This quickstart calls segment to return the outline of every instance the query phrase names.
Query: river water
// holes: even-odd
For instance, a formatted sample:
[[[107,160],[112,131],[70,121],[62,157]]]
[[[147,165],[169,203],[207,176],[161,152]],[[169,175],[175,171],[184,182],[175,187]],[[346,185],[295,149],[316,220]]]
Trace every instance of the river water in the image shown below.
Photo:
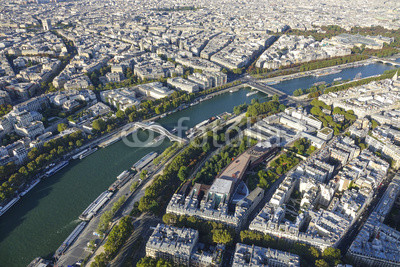
[[[171,144],[166,138],[159,147],[150,147],[132,148],[127,146],[121,141],[102,149],[80,161],[73,161],[61,171],[41,182],[4,215],[0,217],[0,267],[16,267],[25,266],[37,256],[50,257],[58,247],[79,223],[78,216],[93,200],[111,184],[122,171],[130,168],[132,164],[151,151],[161,152]],[[191,118],[183,121],[183,126],[191,127],[211,117],[226,112],[232,112],[233,107],[245,102],[250,103],[251,99],[257,98],[261,101],[266,100],[265,94],[260,93],[247,97],[248,90],[241,90],[236,92],[223,94],[163,118],[157,121],[170,130],[177,125],[180,118]],[[299,88],[309,88],[314,83],[320,81],[332,82],[334,78],[351,79],[361,71],[363,77],[379,74],[392,67],[382,64],[374,64],[345,70],[340,73],[317,78],[313,77],[306,77],[282,82],[272,86],[289,94]],[[140,131],[138,136],[146,140],[149,133]]]
[[[313,86],[313,84],[320,82],[333,83],[334,79],[340,77],[344,80],[352,80],[361,72],[361,78],[382,74],[386,70],[394,69],[391,65],[383,64],[371,64],[365,66],[349,68],[342,70],[340,73],[317,77],[313,76],[308,76],[291,80],[283,81],[277,84],[271,86],[288,94],[292,95],[294,91],[300,88],[303,89],[307,89]]]

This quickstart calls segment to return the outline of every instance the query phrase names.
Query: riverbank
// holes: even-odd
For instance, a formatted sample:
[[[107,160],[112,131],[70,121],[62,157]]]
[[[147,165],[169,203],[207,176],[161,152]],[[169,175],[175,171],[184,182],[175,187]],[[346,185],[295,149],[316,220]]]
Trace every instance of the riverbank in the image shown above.
[[[320,85],[333,84],[339,81],[349,81],[358,80],[378,75],[382,75],[385,71],[394,69],[393,65],[389,65],[375,62],[367,62],[360,66],[348,65],[343,65],[339,67],[332,68],[323,70],[313,71],[316,75],[310,75],[309,76],[310,72],[304,73],[299,77],[287,76],[283,81],[274,83],[269,85],[270,86],[285,93],[289,95],[293,95],[297,91],[298,93],[306,90],[314,86]]]
[[[271,85],[285,81],[291,80],[304,77],[310,76],[314,74],[322,71],[326,71],[328,72],[335,69],[340,70],[366,65],[374,63],[374,60],[370,58],[365,60],[354,62],[328,67],[313,70],[309,71],[300,72],[292,74],[280,76],[264,79],[260,79],[260,81]]]
[[[99,150],[95,153],[80,161],[73,161],[68,167],[36,186],[29,195],[14,208],[1,218],[0,225],[0,250],[1,266],[24,266],[37,256],[51,256],[54,251],[65,239],[78,224],[76,219],[83,210],[102,192],[114,181],[116,176],[124,170],[130,167],[134,161],[139,159],[156,148],[159,153],[169,146],[170,142],[166,139],[160,147],[154,148],[150,147],[134,148],[127,147],[123,142],[117,142],[105,148]],[[180,118],[184,117],[191,118],[183,126],[191,127],[213,116],[220,114],[225,111],[231,111],[233,107],[256,98],[261,99],[265,96],[261,94],[257,94],[250,97],[246,96],[248,90],[239,90],[243,85],[235,86],[238,90],[230,93],[230,87],[214,93],[213,97],[196,105],[187,107],[163,117],[158,116],[158,122],[166,128],[171,129],[175,127]],[[103,142],[119,132],[116,131],[100,138]],[[137,132],[144,140],[148,136],[146,132],[141,131]],[[290,80],[297,86],[297,80]],[[98,138],[92,142],[99,142]],[[120,132],[126,125],[119,129]],[[375,64],[369,67],[374,68]]]
[[[99,194],[105,190],[115,181],[115,177],[123,171],[131,167],[132,163],[138,160],[145,155],[153,151],[160,153],[172,143],[166,138],[158,147],[152,147],[148,144],[142,147],[132,148],[127,146],[122,142],[117,142],[107,147],[101,149],[81,160],[74,160],[64,169],[40,183],[0,219],[0,266],[15,267],[24,266],[37,256],[51,258],[54,252],[79,223],[78,217]],[[235,87],[236,91],[230,93],[230,88],[215,92],[214,97],[208,100],[161,118],[158,122],[164,127],[171,129],[175,127],[180,118],[189,117],[190,121],[185,121],[184,126],[190,128],[211,117],[227,111],[232,111],[233,107],[245,102],[250,103],[252,99],[258,98],[262,102],[265,95],[261,94],[246,96],[248,89],[240,90],[241,85]],[[84,145],[91,146],[99,142],[103,142],[120,132],[122,128],[90,142]],[[140,140],[147,140],[149,135],[147,131],[139,131],[138,136]]]

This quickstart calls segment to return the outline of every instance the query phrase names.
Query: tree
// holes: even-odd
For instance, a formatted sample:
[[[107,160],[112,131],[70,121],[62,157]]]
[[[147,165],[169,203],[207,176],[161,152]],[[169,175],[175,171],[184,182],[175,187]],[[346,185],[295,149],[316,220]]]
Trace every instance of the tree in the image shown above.
[[[120,119],[126,118],[125,117],[125,112],[121,110],[118,110],[116,113],[116,117]]]
[[[133,226],[131,217],[130,216],[126,216],[121,219],[119,223],[113,227],[109,234],[106,242],[104,245],[104,250],[106,255],[110,258],[114,257],[118,251],[121,246],[122,246],[133,230]]]
[[[272,98],[272,101],[279,101],[279,96],[276,94],[274,94]]]
[[[143,170],[140,175],[140,179],[142,180],[146,179],[148,172],[148,170]]]
[[[341,251],[340,250],[336,248],[328,247],[323,251],[322,256],[326,261],[327,262],[331,265],[336,265],[339,263],[341,255]]]
[[[38,148],[34,147],[36,148],[32,148],[32,150],[28,152],[28,157],[31,161],[32,160],[34,159],[38,156],[39,152]]]
[[[130,187],[130,192],[132,192],[138,187],[139,183],[140,182],[136,181],[133,183],[132,184]]]
[[[77,140],[76,142],[76,146],[79,147],[81,147],[83,143],[82,140]]]
[[[185,166],[181,166],[178,173],[178,177],[182,182],[186,180],[187,176],[187,167]]]
[[[321,259],[315,261],[315,266],[318,267],[329,267],[329,265],[325,260]]]
[[[106,128],[106,124],[104,120],[102,119],[99,119],[95,120],[92,124],[93,129],[100,132],[105,130]]]
[[[27,176],[28,174],[28,173],[27,169],[23,166],[19,169],[19,173],[24,174],[22,175]]]
[[[209,143],[206,143],[203,147],[203,151],[206,153],[208,153],[210,151],[211,147]]]
[[[107,257],[106,256],[104,252],[96,256],[94,262],[89,266],[94,267],[106,267],[108,263]]]
[[[61,132],[67,129],[68,125],[67,127],[67,124],[63,123],[61,123],[57,125],[57,128],[58,132]]]
[[[171,213],[167,213],[163,215],[162,219],[164,223],[170,225],[174,225],[177,221],[178,219],[176,215]]]
[[[313,115],[318,116],[323,115],[323,113],[319,107],[315,106],[311,108],[310,113]]]
[[[371,125],[372,129],[374,129],[380,125],[377,121],[372,119],[371,121]]]
[[[213,242],[217,243],[228,244],[232,242],[233,241],[233,237],[231,233],[226,229],[217,229],[212,231],[213,233],[212,238]]]

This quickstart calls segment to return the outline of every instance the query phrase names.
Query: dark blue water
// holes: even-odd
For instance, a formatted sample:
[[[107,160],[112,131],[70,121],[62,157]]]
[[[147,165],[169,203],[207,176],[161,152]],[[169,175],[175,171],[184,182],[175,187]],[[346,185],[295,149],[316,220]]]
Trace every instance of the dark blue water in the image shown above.
[[[375,63],[365,66],[357,67],[345,69],[339,73],[323,76],[318,77],[312,76],[308,76],[300,78],[284,81],[277,84],[271,86],[286,93],[287,94],[292,95],[294,91],[300,88],[303,89],[307,89],[313,86],[313,84],[323,81],[327,83],[333,83],[334,79],[340,77],[344,80],[353,79],[361,72],[361,78],[364,78],[376,75],[382,74],[385,70],[389,70],[394,68],[393,66],[385,64]]]
[[[0,266],[14,267],[25,266],[34,258],[38,256],[50,256],[70,233],[78,223],[77,217],[91,202],[115,180],[116,176],[124,170],[129,168],[132,164],[151,151],[161,152],[171,144],[166,138],[162,145],[156,148],[150,147],[132,148],[128,147],[122,142],[116,143],[89,156],[81,161],[76,161],[55,175],[42,182],[30,192],[18,203],[4,215],[0,217]],[[260,102],[267,100],[264,94],[260,93],[247,97],[248,90],[239,90],[239,91],[218,96],[182,111],[170,115],[158,121],[167,128],[171,129],[178,125],[179,118],[190,118],[183,121],[182,126],[191,127],[211,117],[227,111],[232,112],[234,106],[244,103],[250,103],[252,99],[258,98]],[[344,70],[340,73],[321,77],[306,77],[283,82],[273,86],[290,94],[298,88],[310,88],[313,83],[321,81],[332,82],[334,78],[353,79],[360,71],[363,77],[379,74],[393,67],[381,64],[374,64],[366,66]],[[140,131],[141,136],[145,139],[149,133]]]
[[[98,151],[82,160],[71,161],[71,164],[56,174],[41,182],[4,215],[0,217],[0,267],[16,267],[25,266],[36,257],[40,256],[49,258],[76,226],[79,222],[78,217],[83,210],[102,192],[111,184],[122,171],[129,168],[142,157],[152,151],[161,152],[171,144],[166,137],[160,146],[154,147],[145,146],[133,148],[126,145],[121,141]],[[250,103],[251,99],[258,98],[262,101],[266,99],[265,95],[260,93],[247,97],[248,90],[241,90],[231,93],[226,93],[182,111],[170,115],[159,122],[171,129],[176,126],[179,118],[184,117],[191,118],[183,124],[189,127],[225,111],[231,112],[234,106],[244,103]],[[139,140],[148,140],[149,132],[139,131]]]
[[[66,167],[54,175],[43,180],[6,213],[0,217],[0,267],[20,267],[25,266],[36,257],[40,256],[50,258],[57,248],[79,223],[78,217],[81,213],[99,194],[107,189],[121,172],[129,168],[142,157],[152,151],[161,152],[171,144],[167,138],[163,143],[156,147],[130,148],[121,141],[98,151],[82,160],[74,160]],[[149,133],[140,131],[138,136],[142,140],[146,140]]]
[[[200,103],[196,105],[179,112],[177,112],[157,121],[159,123],[168,129],[172,129],[177,126],[180,120],[182,120],[182,126],[190,128],[203,121],[209,118],[220,114],[224,112],[232,112],[234,107],[244,103],[251,104],[251,100],[257,98],[261,102],[268,100],[265,94],[259,93],[249,96],[245,95],[251,91],[247,90],[240,90],[232,93],[226,93],[215,97],[209,100]]]

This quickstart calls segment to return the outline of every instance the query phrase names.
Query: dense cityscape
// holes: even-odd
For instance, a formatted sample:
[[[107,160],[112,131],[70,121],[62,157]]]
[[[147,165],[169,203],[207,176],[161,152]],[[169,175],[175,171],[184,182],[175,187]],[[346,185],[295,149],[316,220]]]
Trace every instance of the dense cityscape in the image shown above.
[[[0,267],[91,266],[132,266],[143,267],[180,266],[213,267],[276,266],[300,267],[400,266],[400,4],[397,0],[377,1],[283,0],[279,1],[191,0],[183,1],[99,0],[3,0],[0,11]]]

